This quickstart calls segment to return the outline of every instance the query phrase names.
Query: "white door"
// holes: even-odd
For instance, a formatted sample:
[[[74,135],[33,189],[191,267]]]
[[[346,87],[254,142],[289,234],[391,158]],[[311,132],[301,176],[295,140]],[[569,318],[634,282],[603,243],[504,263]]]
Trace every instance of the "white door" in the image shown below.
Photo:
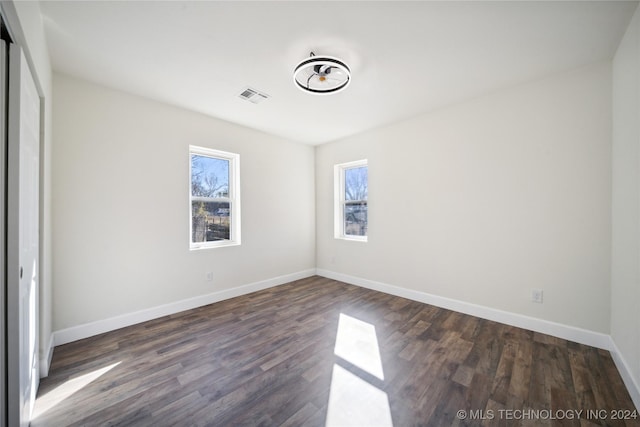
[[[34,403],[39,379],[38,352],[38,297],[39,267],[39,178],[40,100],[33,78],[21,49],[15,45],[10,45],[9,72],[8,158],[8,188],[7,219],[8,223],[7,280],[8,372],[9,426],[28,426]]]

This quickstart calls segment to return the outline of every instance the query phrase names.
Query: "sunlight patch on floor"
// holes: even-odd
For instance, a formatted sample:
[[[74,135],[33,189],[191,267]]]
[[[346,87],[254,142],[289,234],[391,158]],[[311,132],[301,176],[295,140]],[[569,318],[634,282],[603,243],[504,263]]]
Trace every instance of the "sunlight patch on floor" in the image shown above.
[[[349,426],[368,426],[393,427],[388,397],[386,393],[338,365],[334,364],[333,369],[326,423],[326,427]]]
[[[380,380],[384,380],[381,356],[377,338],[375,326],[371,324],[340,312],[334,352],[335,356],[347,362],[355,368],[348,370],[336,363],[333,366],[326,421],[326,427],[360,426],[393,427],[388,396],[384,391],[372,384],[367,379],[372,378],[365,374],[373,375]],[[356,373],[360,370],[363,372],[360,376]]]
[[[122,362],[118,362],[105,367],[74,378],[72,378],[37,399],[32,417],[30,418],[33,420],[40,416],[95,380],[120,364]]]
[[[371,324],[341,313],[340,315],[334,353],[338,356],[381,380],[384,380],[384,376],[378,343],[376,335],[375,326]]]

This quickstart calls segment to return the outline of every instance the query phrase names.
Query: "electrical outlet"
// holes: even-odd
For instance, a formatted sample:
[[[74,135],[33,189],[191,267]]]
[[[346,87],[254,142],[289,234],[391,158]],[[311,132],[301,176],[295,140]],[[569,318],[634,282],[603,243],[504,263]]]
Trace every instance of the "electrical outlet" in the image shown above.
[[[207,272],[206,275],[206,281],[213,281],[213,272]]]
[[[532,302],[539,303],[543,303],[543,290],[539,289],[532,289],[531,296],[531,298]]]

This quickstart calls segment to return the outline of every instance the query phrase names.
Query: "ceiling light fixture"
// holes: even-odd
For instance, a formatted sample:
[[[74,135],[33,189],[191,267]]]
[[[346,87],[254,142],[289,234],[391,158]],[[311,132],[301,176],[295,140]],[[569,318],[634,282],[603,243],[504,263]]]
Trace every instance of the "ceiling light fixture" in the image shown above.
[[[295,84],[302,90],[308,92],[316,94],[325,94],[336,93],[343,90],[350,84],[351,78],[350,68],[342,61],[336,58],[328,56],[317,56],[311,51],[310,57],[302,61],[296,66],[293,76]]]

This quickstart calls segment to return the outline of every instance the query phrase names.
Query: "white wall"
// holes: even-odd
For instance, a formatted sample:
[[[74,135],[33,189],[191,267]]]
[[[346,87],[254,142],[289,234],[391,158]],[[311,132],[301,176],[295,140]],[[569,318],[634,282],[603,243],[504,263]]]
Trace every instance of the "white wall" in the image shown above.
[[[46,376],[51,355],[52,343],[52,246],[51,202],[52,184],[51,156],[53,144],[52,135],[52,77],[51,66],[38,2],[2,2],[2,11],[15,38],[15,42],[21,46],[30,65],[40,95],[43,100],[43,114],[41,147],[40,222],[40,236],[39,327],[39,353],[41,374]]]
[[[619,47],[613,62],[613,183],[612,206],[612,273],[611,286],[612,302],[611,335],[619,350],[621,359],[630,374],[625,380],[635,399],[636,405],[640,406],[640,197],[640,10],[636,12]]]
[[[54,331],[68,328],[313,268],[315,264],[314,148],[177,108],[102,87],[64,75],[54,74],[54,183],[53,223],[54,227]],[[242,246],[189,251],[189,192],[188,149],[189,144],[240,153],[242,205]],[[246,104],[256,114],[269,105]],[[207,271],[214,272],[214,282],[205,281]]]
[[[325,270],[602,333],[609,333],[610,311],[611,85],[611,64],[606,62],[505,90],[399,123],[316,148],[317,268]],[[369,160],[369,240],[367,244],[333,239],[333,164],[365,158]],[[531,288],[544,289],[544,304],[531,303]]]

